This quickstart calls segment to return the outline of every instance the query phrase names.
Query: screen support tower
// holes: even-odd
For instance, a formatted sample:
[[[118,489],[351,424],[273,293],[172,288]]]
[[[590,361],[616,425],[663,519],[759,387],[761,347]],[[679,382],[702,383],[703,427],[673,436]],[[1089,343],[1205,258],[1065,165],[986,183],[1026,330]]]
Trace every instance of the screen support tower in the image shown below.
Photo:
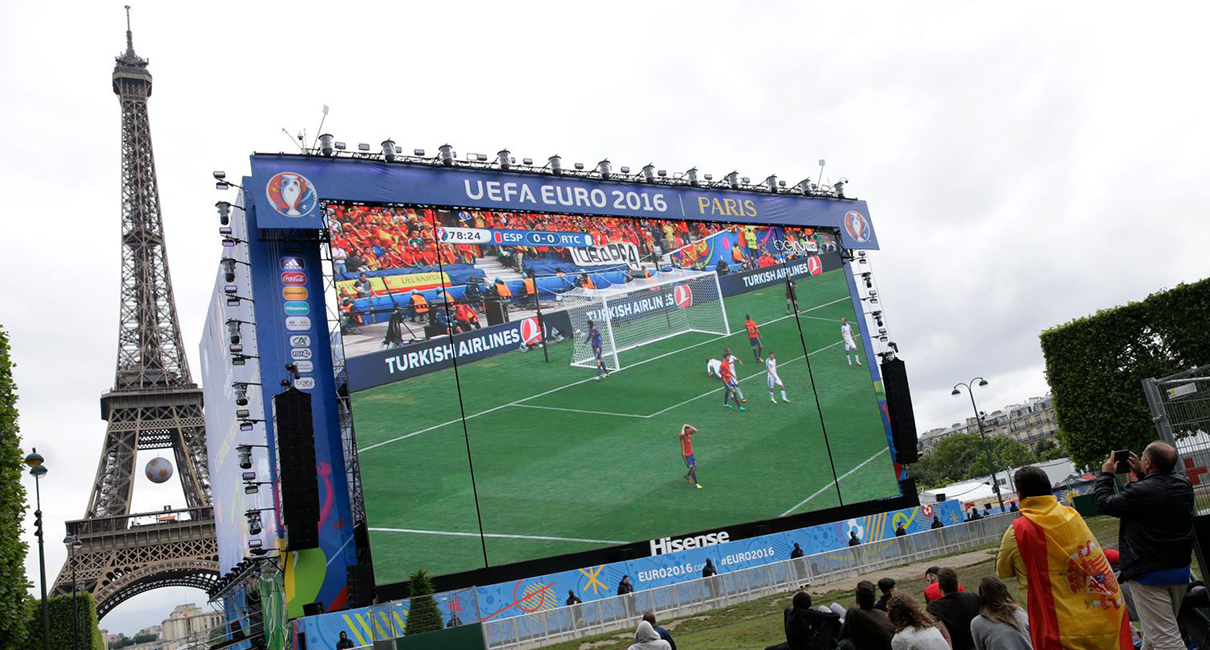
[[[153,83],[145,61],[134,53],[127,6],[127,49],[117,60],[111,83],[121,103],[122,147],[122,270],[119,338],[115,385],[101,397],[101,413],[107,424],[105,440],[84,519],[67,522],[67,532],[82,542],[59,574],[53,593],[70,593],[74,574],[79,589],[93,594],[100,617],[133,595],[160,587],[189,586],[206,589],[218,581],[218,558],[205,443],[202,390],[192,382],[178,322],[166,252],[147,107]],[[131,511],[138,451],[172,449],[187,508],[134,515]]]

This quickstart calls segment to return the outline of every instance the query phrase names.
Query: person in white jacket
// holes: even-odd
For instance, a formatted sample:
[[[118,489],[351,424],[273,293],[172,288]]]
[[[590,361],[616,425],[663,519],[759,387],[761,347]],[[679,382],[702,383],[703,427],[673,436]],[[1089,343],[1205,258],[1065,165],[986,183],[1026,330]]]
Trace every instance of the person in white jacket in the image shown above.
[[[628,650],[671,650],[670,644],[661,638],[655,631],[650,623],[643,619],[639,624],[635,634],[635,643],[629,646]]]

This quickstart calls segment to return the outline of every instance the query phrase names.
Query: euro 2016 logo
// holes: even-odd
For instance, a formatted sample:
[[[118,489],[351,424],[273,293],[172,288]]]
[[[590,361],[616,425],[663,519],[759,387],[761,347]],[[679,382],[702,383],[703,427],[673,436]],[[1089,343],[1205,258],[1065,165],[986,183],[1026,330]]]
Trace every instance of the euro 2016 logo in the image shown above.
[[[870,225],[868,219],[863,215],[856,211],[848,211],[844,218],[844,225],[847,232],[852,239],[859,243],[863,243],[869,240],[871,235]]]
[[[675,286],[673,294],[676,306],[682,309],[685,309],[693,305],[693,300],[692,292],[688,286],[683,284],[680,284]]]
[[[294,218],[306,216],[314,210],[318,202],[317,196],[314,188],[310,181],[300,174],[289,172],[281,172],[272,177],[267,185],[266,192],[269,201],[276,211],[284,216]]]

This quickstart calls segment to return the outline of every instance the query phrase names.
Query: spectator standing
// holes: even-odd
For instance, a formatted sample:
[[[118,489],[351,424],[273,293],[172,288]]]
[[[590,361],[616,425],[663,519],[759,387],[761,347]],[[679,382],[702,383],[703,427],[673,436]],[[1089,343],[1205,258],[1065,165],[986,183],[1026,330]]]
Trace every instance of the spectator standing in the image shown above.
[[[926,611],[937,621],[942,624],[949,635],[953,650],[974,650],[974,644],[971,632],[971,621],[979,614],[980,604],[979,597],[969,592],[960,591],[958,577],[954,569],[946,567],[939,570],[937,583],[942,593],[942,597],[928,604]]]
[[[804,553],[799,543],[796,542],[793,544],[793,548],[790,554],[790,559],[795,559],[799,558],[804,557]]]
[[[1019,510],[1019,506],[1017,502],[1013,502],[1010,506],[1009,508],[1009,512],[1018,512]]]
[[[887,604],[888,617],[895,633],[891,642],[892,650],[950,650],[950,645],[948,640],[931,616],[923,610],[916,601],[905,596],[893,596]]]
[[[649,623],[660,638],[668,643],[670,647],[670,650],[676,650],[676,645],[670,633],[664,628],[657,625],[655,616],[652,611],[646,611],[643,615],[643,620]]]
[[[944,527],[944,525],[938,516],[934,516],[930,529],[933,530],[939,529]]]
[[[712,559],[707,558],[702,570],[702,576],[705,580],[704,583],[709,593],[709,597],[717,597],[716,582],[714,577],[717,573],[717,569],[713,564]]]
[[[346,631],[340,631],[339,635],[339,639],[335,647],[338,650],[347,650],[355,647],[353,642],[348,637]]]
[[[621,579],[616,590],[618,595],[621,599],[625,610],[628,617],[633,615],[633,596],[631,595],[633,591],[633,587],[629,580],[628,575],[624,575]]]
[[[355,283],[354,288],[357,293],[357,298],[369,298],[372,294],[371,284],[365,272],[362,272]]]
[[[1033,647],[1039,650],[1078,648],[1124,648],[1130,644],[1130,632],[1121,593],[1105,555],[1095,537],[1076,510],[1063,505],[1054,497],[1049,477],[1038,467],[1023,467],[1014,474],[1021,514],[1004,533],[997,556],[996,573],[1001,578],[1015,577],[1027,596],[1029,628]],[[1087,582],[1084,588],[1074,591],[1067,585],[1073,569],[1069,558],[1080,558],[1076,567]]]
[[[339,245],[336,245],[331,248],[331,255],[335,273],[340,274],[348,273],[347,262],[348,254],[346,250]]]
[[[574,590],[569,590],[567,599],[565,603],[566,606],[572,606],[583,603],[579,597],[575,595]]]
[[[930,603],[941,598],[943,594],[938,583],[938,576],[941,569],[937,565],[927,568],[925,576],[928,583],[924,591],[925,602]],[[959,591],[965,591],[964,586],[959,583],[958,588]]]
[[[897,526],[895,532],[895,537],[902,537],[907,535],[907,532],[903,523],[901,521]]]
[[[884,577],[879,580],[877,585],[881,593],[881,596],[874,606],[878,610],[886,612],[888,602],[895,594],[896,581],[892,578],[888,577]]]
[[[671,650],[669,643],[661,638],[654,630],[652,625],[645,620],[641,620],[638,626],[634,638],[634,643],[629,646],[628,650]]]
[[[979,614],[971,623],[971,633],[976,650],[1031,650],[1035,647],[1030,642],[1029,617],[1014,601],[1005,584],[996,576],[987,576],[982,579],[979,589],[979,597],[980,605]],[[1057,647],[1078,647],[1065,644]]]
[[[1111,454],[1094,486],[1097,511],[1120,519],[1118,550],[1120,554],[1121,580],[1128,584],[1143,632],[1143,650],[1185,649],[1177,624],[1177,615],[1189,582],[1193,535],[1194,494],[1190,481],[1183,474],[1175,473],[1177,453],[1171,445],[1157,440],[1146,447],[1141,458],[1131,452],[1128,463],[1133,476],[1119,494],[1114,494],[1116,462]]]
[[[848,546],[852,547],[860,545],[861,541],[858,536],[856,530],[850,530],[850,538],[848,541]]]
[[[894,630],[886,613],[875,609],[875,585],[868,581],[862,581],[857,584],[855,595],[858,608],[847,610],[839,637],[841,641],[847,640],[855,650],[891,650],[891,640],[894,635]]]
[[[766,650],[815,650],[819,648],[834,648],[836,634],[840,626],[840,616],[824,607],[822,611],[813,608],[811,596],[802,590],[794,595],[791,607],[784,610],[784,629],[786,642],[766,648]]]

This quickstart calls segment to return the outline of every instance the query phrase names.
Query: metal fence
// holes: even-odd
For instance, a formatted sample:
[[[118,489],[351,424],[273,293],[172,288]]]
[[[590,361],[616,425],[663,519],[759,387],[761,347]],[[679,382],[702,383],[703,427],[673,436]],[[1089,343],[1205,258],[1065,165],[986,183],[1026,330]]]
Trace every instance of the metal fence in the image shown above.
[[[1147,379],[1143,381],[1144,391],[1161,439],[1175,446],[1182,460],[1178,470],[1184,472],[1192,482],[1199,512],[1203,514],[1210,510],[1210,442],[1210,368],[1194,369],[1159,379]]]
[[[652,611],[662,618],[686,616],[797,589],[807,585],[827,583],[893,566],[900,566],[979,546],[998,540],[1015,515],[1007,514],[929,531],[869,543],[694,580],[570,606],[485,622],[483,630],[488,646],[494,650],[522,650],[596,634],[633,628],[644,611]]]

